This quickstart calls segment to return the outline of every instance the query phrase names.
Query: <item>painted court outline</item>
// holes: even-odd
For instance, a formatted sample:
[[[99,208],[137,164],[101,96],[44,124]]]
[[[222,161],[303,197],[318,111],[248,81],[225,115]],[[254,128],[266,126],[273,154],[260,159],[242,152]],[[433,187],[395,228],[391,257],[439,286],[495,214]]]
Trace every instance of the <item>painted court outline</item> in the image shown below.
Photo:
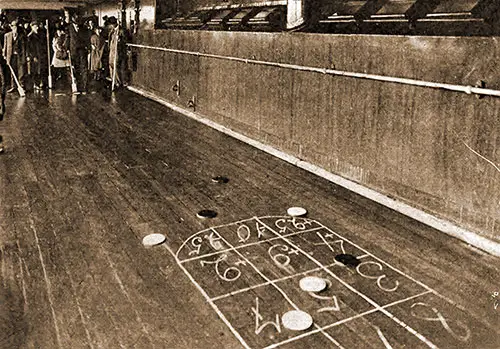
[[[244,256],[233,246],[225,239],[214,229],[212,228],[213,231],[218,234],[221,238],[227,245],[250,265],[258,274],[268,282],[279,292],[280,292],[287,302],[296,310],[301,310],[297,306],[280,287],[276,285],[277,281],[269,279],[266,275],[261,272],[249,259]],[[325,332],[321,327],[316,324],[312,325],[333,343],[339,347],[339,348],[343,348],[335,339]]]
[[[277,236],[272,238],[261,240],[257,242],[254,242],[240,245],[210,253],[180,260],[177,252],[176,257],[179,263],[184,263],[208,257],[222,253],[227,252],[233,251],[260,244],[271,241],[283,239]],[[319,230],[324,229],[324,227],[319,227],[313,228],[307,230],[295,232],[283,235],[283,237],[288,237]],[[205,232],[211,230],[217,229],[216,226],[215,228],[211,228],[203,230],[189,237],[186,241],[190,241],[193,237],[197,235]],[[185,242],[179,249],[178,252],[185,246]],[[216,233],[220,236],[220,235],[217,231]]]
[[[230,297],[260,287],[268,285],[274,287],[293,308],[299,309],[285,292],[276,283],[302,275],[319,271],[323,271],[351,292],[368,302],[373,308],[355,315],[324,326],[314,325],[315,329],[264,347],[266,348],[275,348],[285,344],[293,342],[320,332],[329,340],[339,348],[345,348],[325,331],[326,330],[372,313],[379,312],[386,316],[413,335],[430,348],[438,348],[434,343],[389,312],[387,308],[431,293],[456,307],[456,303],[426,285],[374,255],[316,220],[307,218],[307,222],[314,224],[318,227],[296,231],[283,235],[262,221],[266,219],[291,219],[287,216],[263,216],[261,217],[254,217],[202,230],[188,237],[175,253],[166,245],[164,245],[175,259],[178,265],[202,294],[226,325],[245,348],[252,349],[214,302],[218,300]],[[422,287],[425,291],[390,303],[382,306],[368,296],[359,291],[336,275],[328,268],[341,263],[337,262],[329,265],[324,265],[289,239],[289,237],[324,230],[355,247],[364,253],[360,258],[370,257],[407,279]],[[211,298],[203,288],[194,278],[184,265],[187,262],[197,260],[210,256],[223,254],[227,252],[234,252],[266,281]],[[246,247],[258,245],[275,240],[281,240],[315,264],[317,267],[272,280],[264,274],[246,257],[239,250]],[[217,229],[234,226],[247,222],[255,222],[276,236],[252,242],[233,246]],[[179,254],[186,244],[197,236],[207,232],[213,232],[227,247],[218,249],[210,242],[215,251],[190,258],[179,259]],[[385,344],[384,338],[382,332],[377,328],[377,333]],[[325,243],[329,248],[333,251],[331,244]],[[326,242],[322,236],[318,233],[321,239]],[[463,306],[458,308],[463,310]]]

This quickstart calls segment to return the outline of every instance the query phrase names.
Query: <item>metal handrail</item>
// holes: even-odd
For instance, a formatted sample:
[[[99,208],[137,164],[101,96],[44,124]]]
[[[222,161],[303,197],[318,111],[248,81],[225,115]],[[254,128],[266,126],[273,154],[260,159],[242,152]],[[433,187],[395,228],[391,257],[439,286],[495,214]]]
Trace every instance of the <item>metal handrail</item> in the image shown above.
[[[364,73],[352,72],[333,69],[315,67],[259,60],[220,55],[191,51],[144,45],[128,43],[127,45],[131,47],[141,48],[175,53],[233,61],[249,64],[263,65],[295,70],[312,72],[331,75],[365,79],[379,81],[396,83],[430,88],[441,89],[469,94],[475,94],[483,96],[491,96],[500,97],[500,90],[487,89],[480,87],[425,81],[421,80]]]

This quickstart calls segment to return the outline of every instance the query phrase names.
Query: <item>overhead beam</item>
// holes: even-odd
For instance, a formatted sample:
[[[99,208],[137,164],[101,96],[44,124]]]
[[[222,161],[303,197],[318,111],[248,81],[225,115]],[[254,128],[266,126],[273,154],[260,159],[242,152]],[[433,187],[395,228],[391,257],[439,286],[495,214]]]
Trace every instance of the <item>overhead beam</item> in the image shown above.
[[[0,1],[0,9],[5,10],[60,10],[66,8],[75,8],[86,4],[83,2],[61,2],[57,1],[42,2],[34,0],[32,1]]]

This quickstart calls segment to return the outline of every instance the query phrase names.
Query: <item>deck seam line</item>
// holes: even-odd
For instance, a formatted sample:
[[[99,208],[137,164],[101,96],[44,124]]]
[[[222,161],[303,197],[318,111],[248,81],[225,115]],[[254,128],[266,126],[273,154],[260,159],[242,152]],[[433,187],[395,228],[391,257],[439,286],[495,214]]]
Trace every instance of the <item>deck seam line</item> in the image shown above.
[[[23,298],[25,306],[28,307],[29,305],[28,303],[27,292],[24,275],[24,260],[22,257],[22,253],[19,241],[19,239],[16,239],[16,244],[18,249],[18,253],[17,253],[19,264],[20,270],[20,274],[22,290]],[[2,265],[3,263],[3,258],[4,260],[3,253],[2,253]],[[2,252],[3,252],[3,248],[2,247]]]
[[[47,296],[49,303],[56,333],[56,338],[59,349],[63,347],[62,346],[59,327],[58,328],[57,317],[55,311],[51,283],[47,271],[39,239],[35,225],[33,220],[31,216],[27,219],[29,219],[29,224],[32,231],[34,235],[37,248],[44,278],[46,286]]]
[[[89,331],[88,324],[84,317],[89,315],[85,314],[81,306],[76,290],[75,283],[73,277],[68,268],[66,257],[66,255],[62,252],[63,257],[62,258],[62,265],[68,277],[73,297],[75,301],[80,319],[82,323],[87,339],[89,345],[91,349],[94,349],[94,344],[93,346],[92,338]],[[51,230],[56,240],[60,239],[51,223]]]

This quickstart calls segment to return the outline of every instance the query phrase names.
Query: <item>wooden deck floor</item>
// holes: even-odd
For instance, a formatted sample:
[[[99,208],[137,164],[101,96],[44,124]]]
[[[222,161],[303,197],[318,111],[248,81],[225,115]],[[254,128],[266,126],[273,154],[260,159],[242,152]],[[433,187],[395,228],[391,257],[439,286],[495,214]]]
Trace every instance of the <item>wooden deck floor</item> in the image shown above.
[[[6,153],[0,156],[0,348],[260,348],[278,346],[286,348],[500,348],[500,306],[495,309],[494,292],[500,291],[500,260],[472,249],[461,242],[378,205],[139,96],[123,91],[112,97],[99,94],[72,96],[67,94],[31,95],[22,100],[10,95],[7,101],[8,113],[0,126],[5,139]],[[306,331],[288,331],[279,321],[284,312],[298,308],[312,315],[315,325]],[[329,288],[318,295],[300,291],[298,283],[303,275],[316,275],[329,280]],[[146,249],[140,241],[149,233],[164,233],[167,237],[166,244]],[[286,218],[286,208],[299,205],[309,209],[307,220]],[[333,257],[343,252],[359,257],[358,267],[345,267]],[[219,216],[205,221],[195,216],[200,209],[214,209]],[[212,176],[228,176],[227,184],[212,183]]]

